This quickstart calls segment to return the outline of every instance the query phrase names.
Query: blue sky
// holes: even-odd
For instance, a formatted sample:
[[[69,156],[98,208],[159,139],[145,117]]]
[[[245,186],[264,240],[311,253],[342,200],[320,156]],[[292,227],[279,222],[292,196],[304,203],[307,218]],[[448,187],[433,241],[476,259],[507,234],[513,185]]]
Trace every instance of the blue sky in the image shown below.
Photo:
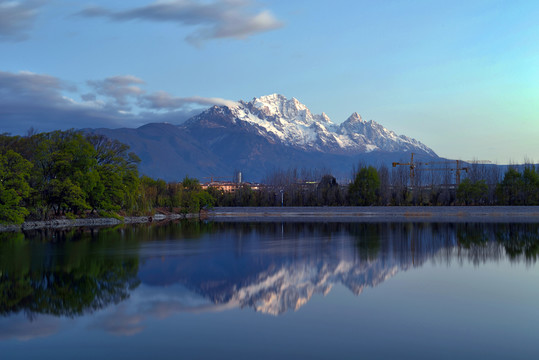
[[[444,157],[466,159],[486,159],[501,163],[539,160],[539,55],[539,1],[411,1],[316,1],[194,0],[160,1],[147,0],[109,1],[30,0],[26,1],[0,0],[0,131],[21,134],[31,127],[44,131],[60,128],[109,127],[136,127],[148,122],[163,121],[178,123],[206,106],[275,93],[297,98],[315,113],[326,112],[335,123],[340,123],[355,111],[397,132],[420,140]]]

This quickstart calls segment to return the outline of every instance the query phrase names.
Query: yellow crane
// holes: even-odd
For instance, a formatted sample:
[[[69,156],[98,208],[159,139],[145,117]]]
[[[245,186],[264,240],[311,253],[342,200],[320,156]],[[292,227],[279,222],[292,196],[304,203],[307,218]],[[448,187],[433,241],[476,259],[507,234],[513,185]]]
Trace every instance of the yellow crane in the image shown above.
[[[414,172],[415,167],[414,160],[414,153],[411,153],[411,158],[410,162],[404,163],[397,162],[393,162],[392,165],[393,167],[400,166],[409,166],[410,174],[410,184],[413,184]]]
[[[468,166],[461,166],[464,164],[487,164],[492,163],[488,160],[471,160],[467,161],[459,160],[450,160],[440,161],[422,162],[414,163],[414,153],[411,153],[411,158],[410,162],[405,163],[393,162],[392,165],[394,167],[402,165],[405,166],[409,166],[410,170],[410,184],[413,184],[413,180],[415,175],[415,171],[416,165],[423,165],[427,166],[434,165],[454,165],[454,167],[438,168],[426,168],[426,170],[433,171],[455,171],[455,176],[456,186],[460,185],[461,179],[461,172],[463,171],[468,172],[469,168]]]

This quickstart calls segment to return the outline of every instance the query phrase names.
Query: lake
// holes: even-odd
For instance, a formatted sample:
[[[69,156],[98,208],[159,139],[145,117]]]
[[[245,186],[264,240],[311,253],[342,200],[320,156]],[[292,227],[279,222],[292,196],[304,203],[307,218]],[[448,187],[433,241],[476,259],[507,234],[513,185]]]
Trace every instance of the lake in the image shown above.
[[[329,359],[387,358],[410,359],[515,359],[536,358],[539,347],[539,223],[442,223],[386,222],[374,223],[276,222],[252,223],[183,221],[158,224],[125,225],[112,228],[84,228],[65,230],[45,230],[22,233],[0,233],[0,353],[2,359],[89,359],[104,358],[127,359],[198,359],[221,358],[248,359]]]

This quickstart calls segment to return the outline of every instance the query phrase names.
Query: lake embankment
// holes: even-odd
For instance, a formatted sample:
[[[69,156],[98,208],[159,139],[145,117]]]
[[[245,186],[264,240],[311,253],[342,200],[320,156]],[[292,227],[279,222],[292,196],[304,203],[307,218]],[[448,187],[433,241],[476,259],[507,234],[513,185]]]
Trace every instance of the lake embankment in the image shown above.
[[[336,222],[439,222],[447,223],[456,222],[525,222],[530,223],[539,222],[539,206],[453,206],[447,207],[443,206],[437,207],[433,206],[419,207],[409,206],[390,207],[378,207],[373,207],[219,207],[208,212],[207,216],[209,220],[224,221],[313,221]]]
[[[121,224],[147,223],[192,218],[198,218],[199,214],[156,214],[149,216],[125,217],[122,220],[114,218],[91,218],[69,219],[54,219],[43,221],[29,221],[22,224],[0,225],[0,232],[9,232],[24,231],[42,229],[58,229],[76,227],[86,227],[109,226],[113,226]]]
[[[273,222],[277,221],[288,222],[296,221],[311,222],[428,222],[453,223],[461,222],[517,223],[539,223],[539,206],[461,206],[441,207],[427,206],[423,207],[409,206],[390,207],[375,206],[373,207],[220,207],[201,213],[201,218],[212,221],[241,222]],[[148,223],[175,220],[189,218],[199,218],[199,214],[157,214],[150,216],[126,217],[122,220],[110,218],[55,219],[44,221],[32,221],[17,225],[0,225],[0,232],[13,231],[24,231],[40,229],[57,229],[75,227],[113,226],[121,224]]]

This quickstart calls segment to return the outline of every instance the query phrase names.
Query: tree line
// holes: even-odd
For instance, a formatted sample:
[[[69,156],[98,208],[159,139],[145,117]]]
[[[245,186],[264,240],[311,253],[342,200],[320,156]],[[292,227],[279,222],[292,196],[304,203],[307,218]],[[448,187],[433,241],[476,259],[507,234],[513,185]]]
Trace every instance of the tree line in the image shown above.
[[[414,176],[410,177],[409,170],[403,167],[389,168],[383,165],[378,167],[362,165],[352,171],[352,180],[340,185],[334,176],[325,171],[311,171],[292,169],[275,171],[268,175],[260,189],[254,190],[247,184],[239,185],[235,192],[226,192],[215,189],[208,189],[217,206],[442,206],[465,205],[539,205],[539,170],[532,164],[509,166],[504,174],[499,166],[482,164],[470,164],[461,181],[457,186],[454,171],[450,168],[442,172],[432,172],[427,169],[415,169]]]
[[[12,136],[5,134],[0,135],[0,223],[21,223],[27,220],[44,220],[59,216],[72,217],[100,216],[139,215],[151,214],[156,207],[168,207],[170,211],[195,212],[204,206],[213,204],[213,200],[207,191],[202,190],[198,180],[186,177],[181,183],[167,184],[163,181],[139,175],[137,167],[140,160],[125,144],[98,134],[90,134],[70,130],[42,133],[30,133],[26,136]]]

